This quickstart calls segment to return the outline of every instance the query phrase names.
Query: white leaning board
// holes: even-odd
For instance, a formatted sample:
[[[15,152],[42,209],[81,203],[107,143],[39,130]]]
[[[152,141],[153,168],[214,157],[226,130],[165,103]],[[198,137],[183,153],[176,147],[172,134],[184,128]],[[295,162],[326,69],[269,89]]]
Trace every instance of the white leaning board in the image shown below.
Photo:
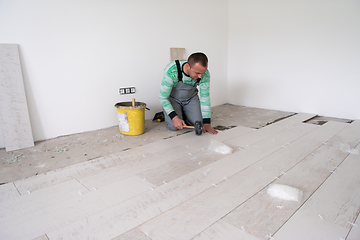
[[[11,151],[34,146],[34,144],[30,122],[26,98],[21,67],[18,48],[18,44],[0,44],[0,124],[5,145],[7,151]]]

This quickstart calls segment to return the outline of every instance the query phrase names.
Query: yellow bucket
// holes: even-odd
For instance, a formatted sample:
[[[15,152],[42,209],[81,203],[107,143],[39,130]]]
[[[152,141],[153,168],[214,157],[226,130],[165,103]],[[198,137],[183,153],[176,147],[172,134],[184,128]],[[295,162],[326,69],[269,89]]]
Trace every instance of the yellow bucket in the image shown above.
[[[145,112],[146,104],[141,102],[135,102],[135,99],[133,99],[132,102],[120,102],[115,104],[115,106],[117,110],[119,123],[119,127],[120,133],[124,134],[125,135],[136,135],[143,134],[145,129]]]

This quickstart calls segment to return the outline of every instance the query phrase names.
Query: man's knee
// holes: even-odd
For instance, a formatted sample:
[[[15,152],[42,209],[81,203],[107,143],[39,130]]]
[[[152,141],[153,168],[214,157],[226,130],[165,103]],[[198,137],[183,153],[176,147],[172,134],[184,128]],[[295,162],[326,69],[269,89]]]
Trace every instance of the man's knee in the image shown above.
[[[169,130],[174,131],[178,131],[180,129],[174,128],[176,127],[172,128],[168,127]]]
[[[167,128],[172,131],[178,131],[178,129],[173,126],[168,126],[167,124]]]

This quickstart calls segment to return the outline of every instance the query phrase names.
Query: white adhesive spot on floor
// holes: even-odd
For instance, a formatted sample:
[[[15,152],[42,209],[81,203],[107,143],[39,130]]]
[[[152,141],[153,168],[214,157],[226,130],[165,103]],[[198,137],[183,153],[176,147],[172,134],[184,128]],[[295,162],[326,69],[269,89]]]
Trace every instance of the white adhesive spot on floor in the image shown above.
[[[359,150],[357,149],[350,149],[349,152],[351,154],[359,155]]]
[[[358,155],[359,153],[358,149],[352,149],[349,144],[345,143],[341,143],[339,146],[339,150],[341,150],[343,152],[353,154]]]
[[[217,152],[223,154],[232,154],[233,150],[233,149],[226,145],[220,142],[215,140],[211,140],[209,145],[208,148],[209,150]]]
[[[267,190],[267,192],[271,197],[276,198],[282,200],[291,201],[295,201],[300,202],[302,198],[303,194],[304,193],[300,190],[296,188],[285,185],[277,184],[272,184]]]

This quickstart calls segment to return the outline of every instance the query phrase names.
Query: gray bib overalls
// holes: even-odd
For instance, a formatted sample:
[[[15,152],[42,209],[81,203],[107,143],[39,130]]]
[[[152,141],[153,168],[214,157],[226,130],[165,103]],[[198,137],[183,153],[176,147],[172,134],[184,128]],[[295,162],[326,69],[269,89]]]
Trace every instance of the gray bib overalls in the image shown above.
[[[183,120],[188,124],[194,125],[196,121],[202,122],[202,117],[200,103],[197,86],[199,84],[200,78],[197,82],[195,86],[188,85],[182,82],[182,70],[180,64],[177,59],[176,62],[178,73],[178,83],[176,87],[173,87],[169,97],[169,100],[173,107],[179,118]],[[165,121],[169,129],[174,131],[177,130],[174,126],[171,118],[164,111]]]

